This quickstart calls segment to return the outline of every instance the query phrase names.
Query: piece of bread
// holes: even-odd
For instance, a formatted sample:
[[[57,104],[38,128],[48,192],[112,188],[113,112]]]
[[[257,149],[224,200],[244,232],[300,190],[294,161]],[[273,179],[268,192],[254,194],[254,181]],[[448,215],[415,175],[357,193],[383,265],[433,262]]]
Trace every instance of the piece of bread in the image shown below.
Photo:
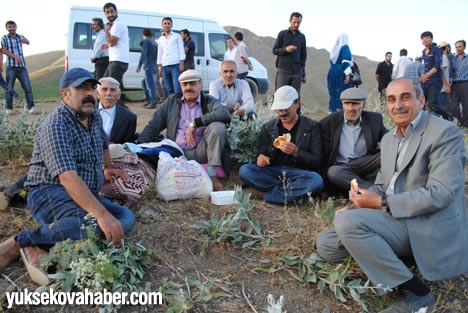
[[[352,179],[350,183],[351,185],[351,190],[356,191],[354,192],[359,192],[359,188],[358,183],[356,179]]]
[[[274,140],[273,145],[275,148],[279,148],[280,144],[284,141],[289,142],[291,141],[291,137],[290,133],[287,133],[283,135],[278,137]]]

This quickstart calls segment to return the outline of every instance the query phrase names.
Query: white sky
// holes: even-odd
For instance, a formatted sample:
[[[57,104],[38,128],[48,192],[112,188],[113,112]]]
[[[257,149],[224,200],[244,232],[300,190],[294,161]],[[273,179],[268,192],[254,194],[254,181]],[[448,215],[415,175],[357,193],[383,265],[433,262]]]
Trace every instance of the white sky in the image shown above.
[[[351,52],[355,55],[364,56],[375,61],[383,61],[386,50],[393,52],[393,62],[397,61],[400,48],[406,48],[410,57],[418,55],[422,49],[420,34],[425,30],[433,31],[435,42],[444,40],[451,44],[454,53],[454,42],[460,39],[468,40],[468,21],[466,15],[468,11],[468,0],[395,0],[391,1],[371,0],[325,0],[321,1],[301,0],[292,1],[278,0],[175,0],[171,1],[129,0],[114,0],[118,9],[152,11],[162,13],[195,16],[213,19],[223,26],[236,26],[245,28],[260,36],[270,36],[275,38],[279,31],[289,26],[289,16],[291,12],[298,11],[304,16],[300,30],[305,34],[308,46],[330,51],[337,36],[343,32],[349,35]],[[24,46],[24,53],[28,55],[55,50],[65,50],[65,35],[67,28],[69,9],[72,5],[101,7],[108,1],[84,0],[15,0],[3,5],[0,14],[0,23],[3,27],[6,20],[14,20],[18,26],[17,32],[28,38],[31,42],[30,46]],[[231,4],[235,7],[229,8]]]

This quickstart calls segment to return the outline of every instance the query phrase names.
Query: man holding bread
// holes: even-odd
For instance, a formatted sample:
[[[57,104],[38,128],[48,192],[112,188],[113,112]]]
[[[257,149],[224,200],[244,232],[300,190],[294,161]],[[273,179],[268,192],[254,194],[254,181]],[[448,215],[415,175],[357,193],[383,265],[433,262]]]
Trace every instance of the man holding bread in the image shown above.
[[[267,122],[263,125],[260,134],[258,155],[256,164],[244,164],[239,171],[239,178],[249,187],[245,192],[250,192],[253,198],[260,198],[272,203],[287,203],[303,198],[309,193],[313,195],[321,192],[323,185],[323,180],[317,172],[321,165],[322,153],[319,125],[315,120],[297,113],[300,103],[299,95],[293,87],[287,85],[278,89],[274,95],[274,101],[271,108],[278,116]]]

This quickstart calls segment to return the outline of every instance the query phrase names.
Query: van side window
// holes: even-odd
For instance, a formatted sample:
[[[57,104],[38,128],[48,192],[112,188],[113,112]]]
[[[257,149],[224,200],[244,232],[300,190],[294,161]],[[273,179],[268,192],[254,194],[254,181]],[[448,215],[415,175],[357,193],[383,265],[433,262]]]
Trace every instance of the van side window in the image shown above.
[[[92,49],[94,42],[96,36],[91,27],[91,23],[75,23],[73,35],[73,48],[76,49],[88,49],[86,50]]]
[[[221,34],[211,33],[208,35],[209,41],[210,53],[212,58],[221,61],[223,61],[224,57],[224,54],[227,48],[226,43],[227,34]]]

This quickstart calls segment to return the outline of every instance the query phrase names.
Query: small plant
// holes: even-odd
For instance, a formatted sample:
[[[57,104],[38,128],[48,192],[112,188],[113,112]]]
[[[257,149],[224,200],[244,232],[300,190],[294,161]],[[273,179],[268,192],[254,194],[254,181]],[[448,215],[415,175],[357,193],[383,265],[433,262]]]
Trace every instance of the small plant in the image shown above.
[[[264,238],[261,227],[257,219],[252,216],[252,210],[254,207],[255,203],[250,201],[250,194],[245,195],[240,187],[236,185],[234,198],[237,202],[235,212],[230,214],[223,214],[219,219],[212,214],[209,221],[204,221],[202,225],[195,225],[194,227],[202,232],[200,239],[202,240],[220,242],[225,240],[234,243],[243,243],[242,247],[244,248],[253,246]]]
[[[126,292],[147,291],[149,287],[142,287],[141,282],[144,277],[144,267],[150,265],[152,251],[139,244],[124,244],[120,247],[115,247],[96,234],[95,230],[97,226],[94,218],[88,214],[85,218],[86,225],[83,226],[88,235],[87,239],[74,241],[70,239],[60,242],[53,246],[48,255],[41,259],[41,265],[50,272],[49,277],[53,279],[51,286],[45,286],[44,291],[50,288],[60,287],[64,291],[70,291],[75,288],[82,290],[87,289],[94,292],[101,292],[105,289],[111,292]],[[113,304],[100,309],[110,312],[116,308]]]
[[[220,292],[214,292],[214,282],[210,281],[203,283],[193,278],[187,277],[184,285],[178,284],[165,278],[162,279],[159,291],[165,295],[165,301],[167,301],[167,305],[165,311],[167,313],[178,313],[187,312],[195,308],[205,308],[207,302],[216,297],[228,297],[228,294]],[[185,285],[186,290],[183,289]]]
[[[232,117],[229,128],[227,130],[227,134],[232,153],[232,157],[240,163],[252,163],[256,161],[258,150],[259,135],[263,124],[269,120],[274,116],[267,105],[266,108],[258,106],[260,108],[257,112],[257,118],[253,120],[249,120],[243,121],[237,116]]]
[[[34,141],[34,137],[38,123],[35,122],[27,123],[26,110],[23,111],[19,119],[11,123],[9,116],[3,113],[3,111],[0,112],[0,164],[16,158],[20,155],[29,155],[32,151]]]

